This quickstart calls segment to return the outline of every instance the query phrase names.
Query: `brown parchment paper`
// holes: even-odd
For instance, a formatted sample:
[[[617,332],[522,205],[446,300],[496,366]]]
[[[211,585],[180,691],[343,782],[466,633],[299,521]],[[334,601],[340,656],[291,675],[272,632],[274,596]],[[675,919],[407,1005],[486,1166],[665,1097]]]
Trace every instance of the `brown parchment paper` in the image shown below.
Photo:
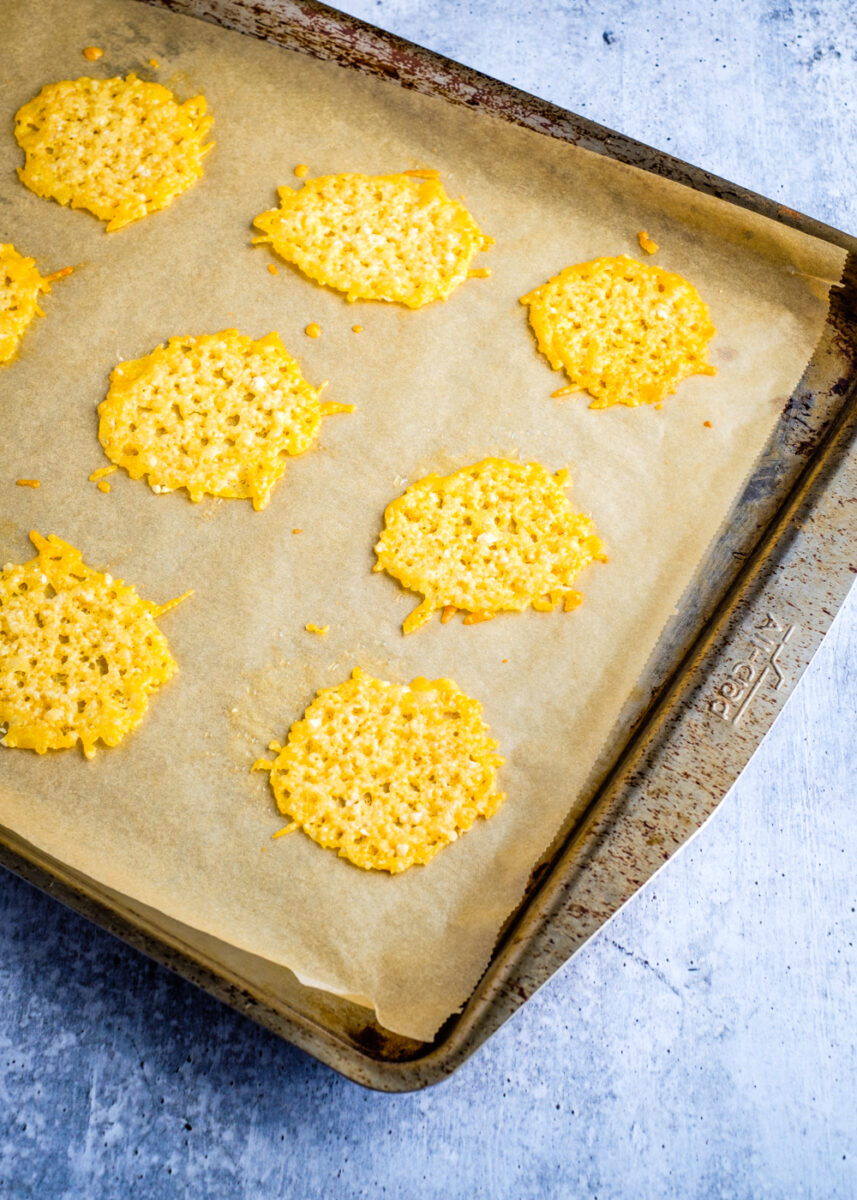
[[[0,562],[31,557],[27,529],[57,534],[80,547],[89,563],[132,581],[144,596],[161,602],[192,587],[195,595],[160,622],[181,668],[132,737],[88,762],[77,752],[0,751],[0,823],[84,875],[209,937],[293,970],[302,981],[372,1006],[389,1029],[427,1040],[470,993],[535,861],[572,807],[595,760],[625,735],[617,718],[705,549],[718,531],[814,349],[843,260],[839,251],[770,222],[548,138],[195,21],[122,0],[5,0],[0,51],[0,238],[37,257],[42,271],[78,267],[45,301],[47,317],[27,334],[19,359],[0,372]],[[356,664],[389,680],[450,676],[480,701],[507,760],[501,776],[506,805],[431,863],[397,878],[361,872],[299,834],[271,842],[280,820],[264,777],[249,765],[300,716],[316,689],[342,680]],[[106,462],[96,439],[96,410],[115,362],[145,354],[166,337],[231,327],[257,337],[276,329],[314,383],[329,379],[328,399],[357,404],[358,412],[326,421],[318,448],[292,463],[263,514],[240,501],[190,503],[183,493],[159,496],[117,472],[105,496],[86,477]],[[384,506],[411,481],[493,454],[572,468],[574,504],[594,517],[611,559],[582,576],[585,605],[574,613],[508,615],[483,625],[435,624],[405,640],[399,624],[418,600],[370,569]],[[316,173],[437,167],[450,194],[460,194],[497,245],[479,259],[494,272],[423,311],[346,300],[315,285],[251,245],[251,222],[303,161]],[[163,212],[109,236],[95,219],[33,196],[15,178],[14,112],[49,80],[130,71],[165,82],[183,99],[201,89],[210,103],[216,142],[203,181]],[[711,351],[719,376],[690,380],[662,407],[591,412],[582,394],[555,402],[549,393],[564,382],[537,353],[518,298],[569,263],[623,251],[642,258],[635,236],[644,227],[662,246],[654,261],[695,282],[719,330]],[[324,639],[304,632],[306,621],[331,625]],[[41,479],[38,492],[14,488],[20,476]],[[106,53],[93,65],[80,52],[91,43]],[[324,330],[315,342],[302,333],[311,320]]]

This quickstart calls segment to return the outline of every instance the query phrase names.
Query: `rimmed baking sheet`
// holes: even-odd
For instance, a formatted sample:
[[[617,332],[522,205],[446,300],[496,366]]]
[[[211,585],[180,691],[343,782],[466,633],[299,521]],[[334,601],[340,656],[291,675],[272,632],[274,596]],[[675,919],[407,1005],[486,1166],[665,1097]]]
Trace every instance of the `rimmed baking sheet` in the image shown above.
[[[375,1004],[385,1026],[426,1040],[471,991],[536,861],[573,809],[582,810],[646,703],[638,682],[664,670],[663,624],[682,597],[689,613],[697,563],[729,514],[757,457],[777,441],[778,418],[826,322],[826,284],[837,277],[844,256],[823,243],[540,136],[483,117],[137,5],[74,4],[61,31],[44,27],[5,98],[11,112],[47,79],[80,72],[79,46],[104,43],[103,76],[160,62],[159,77],[185,95],[200,87],[211,102],[218,143],[203,183],[166,213],[109,239],[86,215],[59,210],[7,182],[16,242],[52,268],[73,260],[82,269],[50,298],[49,318],[0,385],[40,396],[40,409],[24,411],[9,473],[46,478],[38,494],[22,497],[6,531],[5,558],[23,556],[22,530],[32,525],[73,539],[94,563],[124,575],[157,600],[194,585],[198,596],[164,624],[183,669],[133,740],[93,763],[22,755],[4,795],[4,823],[30,844],[123,895],[257,957],[292,964],[303,980]],[[265,845],[278,822],[261,781],[247,781],[248,762],[300,712],[316,687],[337,681],[356,662],[390,678],[449,674],[482,699],[508,759],[505,810],[410,881],[361,876],[302,839]],[[174,333],[209,331],[232,323],[257,335],[277,327],[314,380],[329,374],[332,398],[357,401],[360,412],[325,431],[321,451],[295,464],[264,515],[236,503],[192,508],[182,496],[156,497],[125,479],[105,498],[84,481],[100,459],[92,417],[111,366]],[[613,560],[582,580],[587,604],[571,617],[502,618],[490,626],[434,628],[402,643],[396,627],[412,601],[368,571],[381,509],[408,479],[496,452],[574,467],[574,499],[596,518]],[[286,269],[272,281],[264,252],[249,249],[249,221],[301,160],[315,171],[436,165],[497,240],[491,281],[471,281],[446,305],[412,315],[379,306],[349,306]],[[558,404],[547,397],[558,381],[534,352],[516,297],[570,260],[633,250],[643,224],[663,243],[658,262],[693,277],[710,303],[720,331],[719,379],[691,381],[661,412],[590,413],[582,396]],[[313,643],[301,626],[333,609],[331,636]],[[44,423],[63,429],[62,446],[44,446]],[[309,318],[325,329],[317,345],[300,337]],[[618,611],[637,587],[647,594],[641,609]],[[689,632],[679,620],[668,635],[672,653]],[[287,147],[270,139],[280,129],[299,130]],[[573,736],[574,759],[555,757]],[[198,885],[216,872],[217,895]],[[92,322],[82,344],[80,312]],[[349,328],[360,314],[360,346]]]

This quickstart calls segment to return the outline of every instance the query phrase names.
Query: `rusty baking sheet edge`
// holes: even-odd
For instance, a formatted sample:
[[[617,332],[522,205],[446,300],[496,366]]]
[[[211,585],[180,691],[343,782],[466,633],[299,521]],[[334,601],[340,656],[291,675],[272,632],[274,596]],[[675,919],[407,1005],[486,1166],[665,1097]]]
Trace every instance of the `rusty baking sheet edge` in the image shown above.
[[[689,606],[705,623],[689,640],[678,630],[662,656],[670,665],[637,721],[637,730],[582,817],[560,835],[535,874],[527,897],[503,933],[488,969],[461,1014],[451,1017],[430,1046],[387,1033],[354,1005],[355,1029],[333,1029],[305,1010],[253,992],[197,952],[135,917],[129,920],[63,868],[9,836],[0,835],[0,863],[360,1084],[389,1091],[414,1090],[447,1076],[515,1011],[710,815],[766,732],[820,642],[855,574],[847,531],[847,504],[857,493],[857,468],[848,453],[857,428],[857,240],[835,229],[320,4],[275,0],[256,4],[202,0],[144,0],[161,7],[207,19],[497,116],[669,178],[823,238],[850,251],[846,287],[838,294],[820,374],[835,404],[819,416],[813,389],[804,383],[796,391],[776,438],[800,442],[776,448],[772,472],[757,471],[738,510],[757,534],[755,551],[734,574],[729,593],[708,613],[704,594]],[[725,577],[715,549],[707,567],[722,585]],[[784,502],[781,484],[791,485]]]

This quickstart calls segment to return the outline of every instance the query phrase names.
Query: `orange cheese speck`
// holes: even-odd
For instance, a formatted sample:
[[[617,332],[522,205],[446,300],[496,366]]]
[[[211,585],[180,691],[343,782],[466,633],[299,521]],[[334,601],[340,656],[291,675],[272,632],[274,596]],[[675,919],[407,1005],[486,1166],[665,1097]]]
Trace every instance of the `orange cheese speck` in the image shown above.
[[[84,49],[83,54],[88,61],[95,61],[103,56],[103,50],[95,46],[89,46]]]
[[[439,178],[439,171],[435,169],[412,169],[404,172],[405,175],[418,178],[432,179]]]
[[[471,625],[491,620],[497,613],[486,611],[479,611],[468,614],[463,620],[463,625]]]
[[[306,335],[311,338],[317,338],[321,336],[322,329],[317,323],[313,322],[308,325],[305,330]]]
[[[299,178],[305,178],[309,173],[310,168],[307,164],[301,163],[296,166],[294,170],[295,176]]]
[[[352,325],[352,332],[359,333],[363,331],[363,327],[358,324]]]
[[[45,277],[44,282],[49,284],[64,278],[73,273],[74,268],[70,267],[65,267]]]
[[[156,69],[160,66],[158,60],[154,58],[149,58],[149,66],[154,69]]]
[[[270,274],[274,276],[278,275],[277,267],[273,264],[268,264],[267,270]]]
[[[305,631],[324,636],[329,630],[329,625],[319,626],[312,622],[307,622],[305,625]]]
[[[443,608],[441,616],[441,623],[444,624],[448,623],[454,616],[458,610],[456,606],[449,604]]]
[[[20,487],[27,487],[37,489],[40,485],[40,481],[35,479],[20,478],[16,480],[16,485]]]
[[[486,278],[490,277],[492,272],[489,268],[476,268],[468,271],[468,278]]]
[[[272,839],[283,837],[295,831],[300,827],[297,821],[292,821],[292,822],[273,834]]]
[[[505,664],[509,662],[508,658],[505,658],[500,661]]]
[[[95,482],[116,471],[117,467],[116,464],[112,464],[98,469],[92,473],[88,478],[90,482]]]
[[[650,254],[654,254],[659,248],[658,244],[651,239],[645,229],[638,232],[638,240],[641,248]]]
[[[105,480],[101,480],[97,483],[97,487],[99,491],[105,494],[110,492],[111,488],[110,484]]]
[[[712,428],[712,422],[707,420],[703,422],[704,427],[708,428]]]
[[[302,534],[303,530],[299,528],[293,528],[292,533],[294,535]]]

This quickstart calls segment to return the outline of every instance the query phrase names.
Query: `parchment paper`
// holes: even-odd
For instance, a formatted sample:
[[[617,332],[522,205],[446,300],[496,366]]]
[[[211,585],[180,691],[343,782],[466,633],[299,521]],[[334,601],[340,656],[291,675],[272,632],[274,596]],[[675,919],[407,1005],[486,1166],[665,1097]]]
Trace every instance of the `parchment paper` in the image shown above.
[[[45,301],[47,317],[28,333],[19,359],[1,372],[0,562],[30,558],[27,529],[57,534],[81,548],[88,563],[132,581],[144,596],[161,602],[192,587],[195,596],[161,620],[181,673],[155,697],[145,722],[124,744],[87,762],[76,750],[40,757],[20,750],[0,751],[0,823],[75,869],[203,934],[292,969],[302,981],[370,1005],[391,1030],[428,1040],[476,984],[503,921],[519,899],[532,866],[571,809],[597,756],[624,736],[616,719],[711,538],[717,533],[811,355],[826,316],[828,285],[840,277],[842,254],[806,236],[548,138],[201,23],[122,0],[7,0],[3,7],[0,166],[0,238],[37,257],[42,271],[78,267]],[[281,739],[318,689],[342,680],[356,664],[389,680],[450,676],[480,701],[507,762],[501,773],[506,805],[431,863],[397,878],[362,872],[298,834],[271,842],[281,824],[264,776],[248,770],[272,737]],[[190,503],[183,493],[159,496],[118,472],[105,496],[86,477],[105,462],[96,438],[96,410],[115,362],[145,354],[166,337],[228,328],[258,337],[276,328],[312,382],[331,380],[326,399],[356,403],[359,412],[326,421],[318,447],[292,463],[263,514],[242,501]],[[455,469],[493,453],[572,469],[572,503],[594,517],[611,559],[581,577],[585,603],[576,613],[507,615],[484,625],[438,624],[404,640],[399,624],[418,600],[370,568],[384,507],[405,485],[432,470]],[[438,167],[450,194],[460,195],[497,245],[478,262],[494,271],[423,311],[347,301],[282,265],[272,278],[268,249],[250,247],[251,224],[302,161],[317,173]],[[49,80],[128,72],[160,79],[184,98],[202,90],[216,121],[204,179],[169,209],[110,236],[93,217],[32,196],[15,178],[14,112]],[[720,375],[687,381],[662,409],[589,411],[585,396],[549,399],[563,381],[538,354],[518,298],[570,263],[623,251],[642,258],[635,234],[644,227],[662,247],[654,261],[696,283],[719,329],[711,353]],[[304,632],[306,621],[331,625],[324,639]],[[42,479],[38,492],[15,488],[19,476]],[[80,52],[91,43],[106,51],[93,65]],[[302,334],[310,320],[324,329],[316,342]]]

